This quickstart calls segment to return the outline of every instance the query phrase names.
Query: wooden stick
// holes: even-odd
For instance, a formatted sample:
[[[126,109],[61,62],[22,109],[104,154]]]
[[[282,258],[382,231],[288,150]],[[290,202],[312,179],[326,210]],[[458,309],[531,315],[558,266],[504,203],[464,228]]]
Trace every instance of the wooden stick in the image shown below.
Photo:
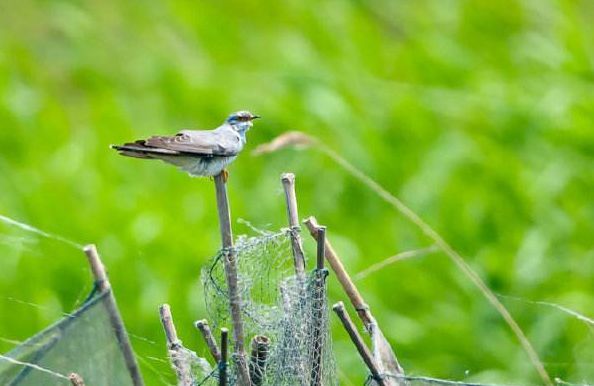
[[[195,327],[199,330],[202,335],[209,350],[209,351],[216,363],[220,362],[221,358],[221,353],[217,344],[214,336],[210,328],[207,319],[202,319],[204,320],[199,320],[194,323]]]
[[[169,304],[164,304],[159,307],[160,317],[165,334],[167,342],[167,346],[170,350],[180,346],[181,342],[178,338],[176,329],[173,320]]]
[[[241,317],[241,299],[238,290],[238,276],[234,250],[233,249],[233,241],[231,225],[231,218],[225,180],[222,172],[214,177],[216,192],[217,206],[220,225],[220,231],[222,240],[223,258],[228,289],[231,316],[233,327],[234,353],[234,359],[238,368],[239,379],[241,384],[248,386],[251,384],[244,349],[244,336],[243,325]]]
[[[295,187],[295,176],[291,173],[283,173],[281,176],[281,180],[285,194],[288,220],[291,231],[291,240],[296,274],[299,279],[303,281],[305,277],[305,258],[301,238],[299,232],[300,227],[298,215],[298,211]]]
[[[181,341],[178,337],[169,305],[167,304],[162,304],[159,308],[161,322],[165,333],[170,359],[176,373],[178,381],[178,385],[183,386],[193,386],[193,376],[191,372],[191,364],[179,359],[182,357],[184,348]]]
[[[259,335],[253,337],[251,344],[252,352],[251,350],[250,365],[250,378],[254,386],[259,386],[263,383],[270,345],[270,341],[268,337]]]
[[[89,244],[84,247],[84,252],[87,257],[98,290],[102,293],[109,291],[108,295],[104,298],[103,303],[109,316],[111,324],[117,339],[134,386],[144,386],[144,382],[138,366],[132,346],[122,318],[120,313],[104,266],[98,253],[95,245]]]
[[[73,386],[85,386],[84,380],[83,379],[79,374],[75,373],[71,373],[68,377],[72,385]]]
[[[316,233],[317,235],[317,266],[316,264],[318,270],[323,270],[325,267],[324,261],[325,255],[326,233],[326,226],[319,226]]]
[[[369,349],[365,344],[361,336],[358,332],[354,324],[350,318],[344,306],[344,302],[338,302],[333,306],[333,310],[337,315],[341,321],[343,326],[349,335],[349,336],[355,345],[361,357],[371,373],[372,377],[379,386],[385,386],[387,385],[384,379],[382,379],[381,375]]]
[[[326,295],[325,286],[325,282],[324,261],[326,228],[321,226],[317,230],[317,259],[316,272],[314,273],[313,292],[313,334],[313,353],[310,386],[321,386],[322,382],[322,352],[324,348],[324,333],[323,329],[324,307],[324,303]]]
[[[366,329],[366,330],[370,331],[373,323],[373,318],[368,306],[364,301],[360,293],[350,277],[328,239],[325,239],[325,257],[331,267],[344,290],[358,314]],[[315,217],[312,216],[304,221],[313,238],[317,240],[318,230],[319,226]]]
[[[221,332],[221,359],[219,363],[219,386],[227,386],[227,374],[228,352],[228,329],[222,327]]]

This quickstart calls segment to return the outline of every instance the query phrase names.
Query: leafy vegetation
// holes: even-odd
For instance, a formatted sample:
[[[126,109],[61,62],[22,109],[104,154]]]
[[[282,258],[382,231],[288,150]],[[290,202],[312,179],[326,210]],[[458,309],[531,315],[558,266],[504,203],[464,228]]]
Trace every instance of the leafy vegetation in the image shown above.
[[[594,382],[594,353],[591,325],[549,306],[529,303],[525,299],[553,302],[589,315],[593,315],[594,153],[594,7],[590,1],[414,1],[263,1],[197,2],[37,1],[25,0],[0,3],[0,212],[81,243],[96,242],[109,269],[113,285],[149,385],[173,379],[167,364],[153,358],[164,358],[165,349],[156,309],[162,302],[170,302],[185,345],[205,351],[190,323],[206,313],[198,280],[200,269],[219,247],[213,185],[207,180],[192,179],[164,164],[119,158],[107,145],[158,133],[169,134],[186,127],[212,128],[232,111],[247,108],[265,117],[248,133],[248,148],[230,168],[229,191],[233,214],[263,229],[276,229],[286,224],[279,173],[296,172],[301,216],[315,213],[353,274],[398,252],[431,246],[430,240],[329,158],[319,152],[286,150],[253,158],[248,151],[290,129],[315,136],[386,187],[434,227],[466,260],[496,293],[523,299],[500,297],[532,342],[551,376],[572,382]],[[444,255],[437,253],[398,262],[358,282],[408,373],[477,381],[522,384],[540,382],[518,341],[493,308]],[[0,348],[6,350],[65,313],[91,288],[83,253],[57,242],[30,240],[8,227],[0,228]],[[334,320],[335,349],[344,384],[361,384],[367,375],[347,337]],[[331,300],[343,299],[337,285],[329,279]],[[236,233],[252,232],[244,223],[234,223]],[[36,303],[43,308],[31,308],[13,299]]]

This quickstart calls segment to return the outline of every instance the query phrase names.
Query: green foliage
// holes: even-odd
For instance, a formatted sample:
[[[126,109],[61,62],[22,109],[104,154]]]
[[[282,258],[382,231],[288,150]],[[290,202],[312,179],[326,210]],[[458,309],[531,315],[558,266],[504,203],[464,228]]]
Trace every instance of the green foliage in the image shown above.
[[[594,229],[594,129],[594,8],[589,1],[550,0],[496,1],[266,1],[195,2],[43,1],[3,1],[0,11],[0,212],[80,242],[96,242],[107,264],[118,301],[130,331],[157,343],[133,338],[149,386],[172,378],[167,364],[151,358],[164,358],[165,349],[156,306],[170,302],[181,337],[188,347],[203,347],[190,323],[206,314],[199,286],[199,270],[220,246],[212,182],[190,178],[161,163],[119,158],[107,145],[158,133],[169,134],[186,127],[210,128],[219,124],[230,111],[247,108],[264,117],[248,135],[248,148],[231,167],[229,188],[233,214],[263,228],[276,229],[286,223],[279,177],[282,171],[296,172],[301,215],[316,214],[353,273],[400,251],[428,246],[427,238],[321,153],[288,151],[252,158],[248,151],[287,130],[300,130],[318,137],[401,198],[458,249],[496,292],[528,299],[551,301],[594,315],[592,248]],[[539,381],[517,341],[495,311],[456,268],[440,253],[397,263],[359,282],[386,335],[395,345],[404,368],[412,373],[489,382],[532,383]],[[3,228],[0,267],[0,338],[23,340],[72,308],[79,295],[88,289],[89,278],[83,254],[53,242],[14,244],[10,228]],[[594,381],[592,336],[587,325],[554,309],[509,299],[503,299],[531,340],[551,374],[573,382]],[[346,335],[334,320],[335,349],[344,384],[361,384],[366,373]],[[331,301],[343,299],[334,281],[329,277]],[[8,299],[17,298],[44,306],[39,310]],[[235,233],[249,233],[247,226],[235,223]],[[3,353],[13,346],[4,340],[0,342]]]

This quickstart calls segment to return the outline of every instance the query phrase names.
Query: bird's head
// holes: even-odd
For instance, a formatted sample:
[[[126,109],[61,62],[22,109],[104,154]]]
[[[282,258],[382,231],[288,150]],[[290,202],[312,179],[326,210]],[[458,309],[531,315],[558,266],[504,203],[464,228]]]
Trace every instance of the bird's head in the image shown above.
[[[261,117],[248,111],[239,111],[234,113],[233,113],[226,119],[226,123],[230,124],[237,132],[244,133],[252,127],[252,120],[256,119]]]

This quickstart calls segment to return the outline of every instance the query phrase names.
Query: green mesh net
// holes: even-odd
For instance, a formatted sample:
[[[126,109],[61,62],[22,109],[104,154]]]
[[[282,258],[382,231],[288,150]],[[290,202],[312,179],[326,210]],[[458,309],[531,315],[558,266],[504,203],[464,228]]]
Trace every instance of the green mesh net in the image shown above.
[[[296,277],[294,269],[291,242],[291,233],[297,230],[284,230],[277,233],[271,233],[256,237],[239,237],[234,248],[238,271],[238,282],[248,358],[252,383],[256,385],[337,385],[337,379],[328,324],[329,314],[325,291],[326,270],[314,270],[304,277]],[[203,271],[202,276],[209,320],[215,328],[231,327],[228,292],[223,261],[225,251],[220,251]],[[217,372],[207,367],[194,366],[194,384],[217,385]],[[229,366],[229,385],[237,384],[237,370],[232,357]]]
[[[72,385],[66,376],[73,372],[82,376],[86,385],[117,386],[133,385],[131,376],[128,370],[118,341],[111,324],[109,315],[105,306],[105,300],[111,294],[107,291],[102,293],[93,293],[85,303],[74,312],[24,342],[9,352],[0,357],[0,385],[13,386],[29,386]]]

